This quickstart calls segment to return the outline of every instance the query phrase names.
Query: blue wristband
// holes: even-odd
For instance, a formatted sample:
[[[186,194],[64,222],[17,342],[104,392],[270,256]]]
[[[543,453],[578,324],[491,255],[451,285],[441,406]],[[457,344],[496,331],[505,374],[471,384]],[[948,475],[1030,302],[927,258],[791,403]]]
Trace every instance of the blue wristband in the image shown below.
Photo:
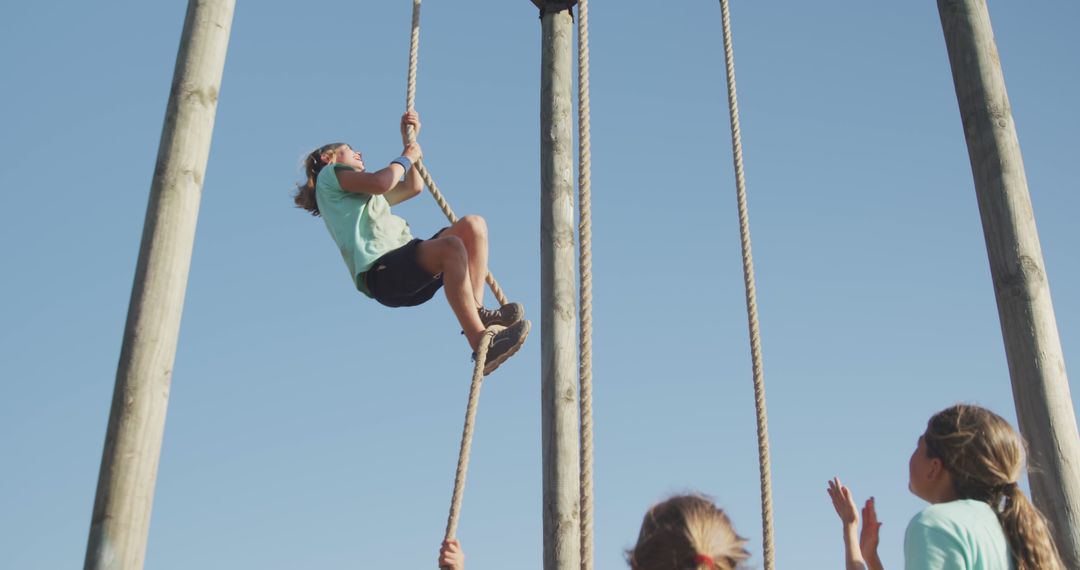
[[[391,161],[391,164],[398,164],[404,168],[406,174],[412,166],[412,161],[405,156],[400,156]]]

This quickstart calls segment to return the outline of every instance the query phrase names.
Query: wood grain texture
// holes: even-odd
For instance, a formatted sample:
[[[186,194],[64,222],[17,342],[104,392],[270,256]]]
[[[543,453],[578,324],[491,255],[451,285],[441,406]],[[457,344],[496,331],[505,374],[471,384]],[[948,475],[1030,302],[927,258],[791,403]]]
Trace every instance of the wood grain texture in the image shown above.
[[[571,90],[574,79],[572,60],[573,25],[568,10],[546,13],[542,19],[541,99],[540,141],[541,167],[541,241],[542,415],[544,570],[577,570],[580,564],[579,491],[579,426],[576,297],[576,264],[573,166],[572,105]]]
[[[200,202],[233,13],[236,0],[189,0],[150,195],[118,368],[84,566],[89,570],[135,570],[143,568],[154,491],[173,366]]]
[[[1080,443],[1059,336],[1016,131],[988,11],[985,0],[937,0],[971,164],[1021,432],[1029,445],[1029,477],[1034,503],[1048,518],[1067,568],[1080,568]]]

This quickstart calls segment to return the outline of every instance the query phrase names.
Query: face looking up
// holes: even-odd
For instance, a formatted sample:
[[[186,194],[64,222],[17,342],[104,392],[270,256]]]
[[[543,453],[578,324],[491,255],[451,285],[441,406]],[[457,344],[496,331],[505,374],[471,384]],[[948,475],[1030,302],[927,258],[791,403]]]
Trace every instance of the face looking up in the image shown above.
[[[941,459],[930,457],[924,437],[920,436],[917,445],[909,461],[909,490],[918,497],[931,503],[936,503],[948,501],[955,499],[955,493],[952,487],[952,480]]]
[[[925,474],[927,470],[930,459],[927,452],[924,439],[921,435],[918,440],[917,445],[910,458],[909,463],[909,491],[921,498],[924,496],[919,491],[924,485]]]
[[[361,153],[352,149],[349,145],[343,145],[325,155],[327,163],[339,163],[354,167],[360,170],[364,170],[364,165]]]

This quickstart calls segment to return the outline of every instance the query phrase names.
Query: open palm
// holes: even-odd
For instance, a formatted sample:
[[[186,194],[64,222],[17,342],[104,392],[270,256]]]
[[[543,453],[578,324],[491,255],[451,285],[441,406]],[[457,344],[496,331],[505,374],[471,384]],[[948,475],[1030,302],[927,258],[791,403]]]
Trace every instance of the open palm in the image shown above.
[[[828,493],[835,509],[843,524],[848,525],[853,524],[858,526],[859,520],[859,512],[851,493],[850,489],[843,485],[837,477],[828,482]]]
[[[860,549],[863,555],[868,559],[877,558],[877,550],[879,543],[879,531],[882,523],[878,521],[875,505],[875,499],[872,497],[866,501],[862,514],[863,524],[860,535]]]

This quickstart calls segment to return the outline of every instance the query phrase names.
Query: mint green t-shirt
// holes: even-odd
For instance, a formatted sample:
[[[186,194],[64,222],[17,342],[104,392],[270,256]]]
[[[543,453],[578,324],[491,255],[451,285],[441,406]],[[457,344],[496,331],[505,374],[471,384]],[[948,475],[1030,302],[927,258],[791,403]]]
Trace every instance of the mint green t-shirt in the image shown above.
[[[905,535],[905,570],[1011,570],[1015,568],[1005,534],[994,512],[987,503],[975,500],[959,500],[931,505],[919,513],[909,522]]]
[[[359,291],[370,297],[361,277],[379,257],[408,243],[412,238],[407,221],[390,213],[390,205],[384,196],[350,192],[341,188],[335,169],[354,169],[349,166],[333,162],[321,170],[316,181],[316,198],[320,213],[329,232],[337,244],[354,283]]]

